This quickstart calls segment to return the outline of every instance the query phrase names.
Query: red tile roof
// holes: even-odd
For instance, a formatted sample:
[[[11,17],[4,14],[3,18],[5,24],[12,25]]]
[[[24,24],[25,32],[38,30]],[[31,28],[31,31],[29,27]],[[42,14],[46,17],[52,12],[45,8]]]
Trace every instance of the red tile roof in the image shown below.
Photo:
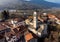
[[[30,33],[26,34],[25,37],[26,41],[28,41],[33,38],[33,35]]]

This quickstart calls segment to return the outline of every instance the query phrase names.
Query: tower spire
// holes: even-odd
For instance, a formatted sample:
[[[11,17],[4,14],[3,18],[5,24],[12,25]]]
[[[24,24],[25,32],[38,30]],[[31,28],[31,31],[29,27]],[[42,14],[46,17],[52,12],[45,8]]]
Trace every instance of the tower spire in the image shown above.
[[[34,11],[33,18],[33,26],[36,30],[37,26],[37,13],[38,12]]]

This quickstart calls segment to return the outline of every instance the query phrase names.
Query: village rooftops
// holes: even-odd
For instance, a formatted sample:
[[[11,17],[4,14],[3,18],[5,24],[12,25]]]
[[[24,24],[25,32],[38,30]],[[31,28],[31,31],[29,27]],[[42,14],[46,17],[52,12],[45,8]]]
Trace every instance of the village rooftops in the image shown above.
[[[8,28],[4,26],[3,27],[0,23],[0,33],[7,32],[11,31],[10,30],[10,28]]]

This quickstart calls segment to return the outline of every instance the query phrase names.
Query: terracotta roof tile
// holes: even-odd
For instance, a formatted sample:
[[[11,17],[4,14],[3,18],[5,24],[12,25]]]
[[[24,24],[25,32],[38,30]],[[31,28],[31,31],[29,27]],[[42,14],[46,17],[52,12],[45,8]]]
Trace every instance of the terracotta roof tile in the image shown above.
[[[25,35],[25,39],[28,41],[33,38],[32,34],[30,33],[29,33]]]

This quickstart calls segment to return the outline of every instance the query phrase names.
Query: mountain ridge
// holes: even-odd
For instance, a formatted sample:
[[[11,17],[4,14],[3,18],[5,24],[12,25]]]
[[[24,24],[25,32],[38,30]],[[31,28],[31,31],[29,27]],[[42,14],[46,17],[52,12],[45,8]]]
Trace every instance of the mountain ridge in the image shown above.
[[[38,9],[45,8],[46,9],[47,8],[58,7],[56,8],[60,7],[60,4],[48,2],[43,0],[38,0],[40,1],[34,0],[30,1],[18,0],[17,2],[13,3],[13,2],[3,5],[0,6],[0,9],[6,9],[4,8],[9,9]]]

